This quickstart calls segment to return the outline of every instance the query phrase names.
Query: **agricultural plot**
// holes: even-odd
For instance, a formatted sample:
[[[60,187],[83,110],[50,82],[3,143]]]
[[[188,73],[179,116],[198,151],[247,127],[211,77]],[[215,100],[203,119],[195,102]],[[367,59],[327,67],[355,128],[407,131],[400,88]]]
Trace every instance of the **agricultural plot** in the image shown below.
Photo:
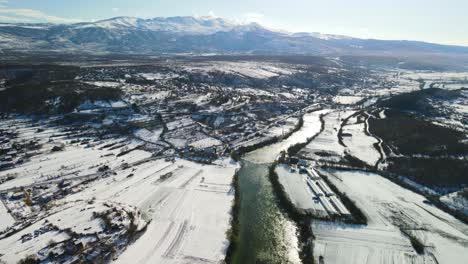
[[[338,216],[349,217],[350,213],[335,194],[316,172],[315,174],[312,168],[307,169],[311,172],[301,173],[292,167],[285,164],[281,164],[276,167],[275,173],[277,173],[279,182],[281,185],[286,195],[294,206],[302,213],[311,215],[320,218],[326,218]]]
[[[342,125],[343,120],[354,113],[354,111],[336,111],[327,114],[323,117],[324,123],[324,130],[310,143],[303,149],[299,152],[299,156],[305,157],[309,159],[318,160],[337,162],[344,156],[345,152],[345,147],[340,144],[338,140],[338,134],[340,129]]]
[[[350,226],[335,224],[312,224],[318,238],[315,242],[314,249],[316,259],[319,260],[320,256],[330,263],[415,263],[456,263],[460,260],[468,258],[466,247],[468,240],[468,231],[465,225],[446,213],[424,202],[425,198],[401,187],[378,175],[362,172],[332,171],[327,173],[330,179],[341,191],[346,193],[361,208],[368,219],[368,226]],[[424,253],[419,254],[412,248],[409,235],[423,245]]]
[[[299,70],[286,64],[271,64],[251,62],[230,62],[226,63],[224,62],[220,63],[201,64],[185,66],[184,70],[191,72],[195,71],[208,72],[221,72],[227,74],[237,74],[243,76],[252,78],[265,79],[282,75],[290,75]]]
[[[118,188],[109,188],[108,183],[102,183],[94,187],[98,190],[97,199],[108,199],[133,204],[141,210],[151,222],[148,226],[146,232],[117,259],[115,263],[176,263],[197,261],[212,262],[219,262],[224,258],[227,242],[225,233],[229,227],[230,216],[226,212],[230,211],[233,194],[230,186],[236,165],[224,160],[217,165],[202,166],[191,162],[178,160],[173,164],[159,161],[145,165],[143,168],[134,172],[136,176],[128,180],[123,176],[120,184],[114,184]],[[171,175],[166,178],[161,175]]]
[[[419,80],[424,83],[424,89],[431,88],[439,88],[451,90],[452,89],[459,89],[464,87],[468,87],[468,72],[443,72],[421,71],[416,72],[412,71],[408,71],[406,72],[402,72],[401,77],[406,79],[413,80]]]
[[[232,203],[234,198],[233,176],[239,165],[227,157],[236,150],[269,144],[243,156],[247,165],[238,194],[250,197],[240,210],[251,210],[243,221],[247,235],[240,235],[243,257],[253,259],[244,263],[289,259],[294,263],[299,262],[303,245],[309,245],[304,238],[304,223],[293,223],[278,205],[265,169],[282,152],[296,153],[296,149],[308,144],[297,155],[302,164],[306,159],[316,168],[331,168],[402,169],[395,178],[431,195],[446,194],[440,200],[450,208],[466,212],[466,202],[456,193],[446,193],[460,190],[465,153],[466,90],[452,90],[462,84],[464,75],[414,72],[398,70],[376,70],[349,67],[339,59],[329,59],[303,58],[304,64],[281,63],[291,58],[264,58],[259,61],[247,57],[223,59],[179,57],[171,60],[107,61],[82,62],[86,67],[66,66],[6,67],[9,74],[0,73],[0,262],[12,263],[37,260],[47,263],[219,263],[224,261],[229,244]],[[296,165],[279,165],[276,170],[280,184],[293,204],[304,213],[327,221],[311,221],[315,263],[454,263],[467,258],[468,237],[466,226],[428,203],[424,198],[378,176],[361,172],[323,171],[327,179],[315,173],[311,166],[300,171]],[[411,109],[440,113],[429,121],[410,116]],[[451,189],[429,189],[421,179],[440,184],[450,184]],[[346,224],[342,222],[360,222],[359,208],[369,220],[366,226]],[[397,107],[403,101],[405,116],[383,103],[396,103]],[[434,122],[458,129],[457,134],[435,126]],[[423,173],[410,178],[406,173],[422,169]],[[447,175],[427,167],[451,169]],[[444,88],[421,90],[422,78],[426,89],[431,86]],[[432,134],[440,136],[435,145]],[[424,100],[413,101],[422,93]],[[23,97],[38,91],[37,96]]]
[[[0,204],[0,232],[2,232],[15,223],[15,221],[14,219],[8,211],[3,202],[1,203]]]
[[[152,153],[139,148],[148,143],[160,143],[161,130],[138,129],[129,137],[100,138],[94,135],[84,136],[82,129],[72,133],[50,123],[35,123],[28,119],[11,119],[2,123],[2,129],[13,126],[17,129],[15,135],[9,137],[16,142],[36,142],[38,148],[19,165],[0,172],[2,201],[0,209],[0,260],[10,264],[22,259],[69,263],[76,261],[115,261],[123,263],[138,261],[142,263],[168,261],[174,263],[184,261],[203,260],[217,262],[224,259],[227,243],[226,232],[229,228],[231,204],[233,199],[232,180],[237,164],[227,159],[219,159],[209,166],[174,158],[169,161],[152,157]],[[195,147],[204,148],[223,143],[205,136],[195,143]],[[26,155],[20,150],[16,156]],[[202,248],[198,243],[205,240]]]
[[[370,133],[366,130],[368,129],[367,119],[363,122],[352,124],[347,124],[342,127],[343,143],[347,149],[344,151],[364,162],[370,166],[375,166],[381,157],[381,153],[375,148],[374,144],[380,143],[377,139],[373,137],[368,135]]]
[[[363,100],[364,98],[365,97],[355,96],[346,96],[342,95],[344,96],[335,96],[333,99],[335,103],[345,105],[352,105],[357,103]]]
[[[366,227],[335,223],[314,221],[312,227],[316,239],[314,242],[314,256],[316,263],[348,263],[353,264],[396,263],[437,263],[431,256],[419,256],[414,251],[409,240],[398,231],[390,228]]]
[[[304,176],[304,174],[300,174],[296,171],[292,172],[290,167],[284,164],[280,164],[276,169],[279,181],[288,197],[293,205],[300,211],[307,212],[319,217],[324,217],[328,216],[327,211],[320,202],[319,198],[310,188],[307,183],[307,176]]]

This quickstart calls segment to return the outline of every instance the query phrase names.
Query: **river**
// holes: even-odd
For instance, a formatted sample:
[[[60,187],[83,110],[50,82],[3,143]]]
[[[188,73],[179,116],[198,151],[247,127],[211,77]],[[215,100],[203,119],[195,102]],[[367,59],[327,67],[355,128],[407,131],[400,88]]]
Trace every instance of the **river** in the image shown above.
[[[295,223],[289,218],[284,210],[279,205],[272,186],[268,176],[268,169],[280,152],[295,144],[304,142],[319,132],[321,127],[320,116],[325,111],[317,111],[304,115],[304,123],[303,127],[286,139],[274,144],[256,150],[245,155],[241,161],[242,166],[238,173],[238,191],[240,195],[239,228],[239,244],[233,255],[232,262],[237,264],[262,263],[300,263],[297,230]]]

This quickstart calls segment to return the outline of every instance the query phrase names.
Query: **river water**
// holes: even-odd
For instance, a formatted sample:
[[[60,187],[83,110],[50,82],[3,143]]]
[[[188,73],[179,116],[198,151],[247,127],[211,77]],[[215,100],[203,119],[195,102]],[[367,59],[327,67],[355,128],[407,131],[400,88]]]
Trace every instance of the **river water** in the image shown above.
[[[233,255],[232,262],[236,264],[273,263],[300,263],[297,233],[297,228],[294,223],[279,206],[271,183],[268,176],[268,168],[274,161],[281,151],[285,150],[292,145],[303,142],[320,131],[321,123],[319,118],[324,110],[305,114],[303,127],[288,138],[278,143],[261,148],[245,155],[241,162],[242,166],[238,174],[238,190],[240,194],[239,229],[239,244]]]

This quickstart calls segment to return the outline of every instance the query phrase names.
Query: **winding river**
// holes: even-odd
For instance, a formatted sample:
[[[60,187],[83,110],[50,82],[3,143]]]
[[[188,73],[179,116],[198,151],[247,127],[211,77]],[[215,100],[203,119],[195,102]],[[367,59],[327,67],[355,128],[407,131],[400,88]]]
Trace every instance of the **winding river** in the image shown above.
[[[321,127],[320,116],[325,111],[317,111],[304,115],[304,124],[302,128],[286,139],[274,144],[256,150],[245,155],[241,161],[242,166],[238,174],[238,191],[240,195],[239,228],[239,236],[240,242],[233,255],[232,263],[238,264],[261,263],[300,263],[298,243],[297,228],[294,222],[288,218],[286,212],[279,206],[271,183],[268,176],[268,168],[282,151],[295,144],[304,142],[319,132]]]

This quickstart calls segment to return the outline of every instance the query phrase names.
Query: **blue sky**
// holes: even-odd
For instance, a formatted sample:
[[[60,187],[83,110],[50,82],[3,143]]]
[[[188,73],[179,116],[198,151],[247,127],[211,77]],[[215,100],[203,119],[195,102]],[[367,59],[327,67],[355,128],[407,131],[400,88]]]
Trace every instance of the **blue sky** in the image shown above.
[[[178,16],[193,15],[204,16],[211,15],[244,22],[257,22],[271,28],[297,32],[316,32],[347,35],[364,38],[420,40],[439,43],[462,45],[468,46],[468,1],[464,0],[280,0],[241,0],[231,1],[209,0],[59,0],[0,0],[0,22],[40,22],[69,23],[81,21],[93,21],[118,16],[132,16],[144,18],[149,18],[161,16]]]

